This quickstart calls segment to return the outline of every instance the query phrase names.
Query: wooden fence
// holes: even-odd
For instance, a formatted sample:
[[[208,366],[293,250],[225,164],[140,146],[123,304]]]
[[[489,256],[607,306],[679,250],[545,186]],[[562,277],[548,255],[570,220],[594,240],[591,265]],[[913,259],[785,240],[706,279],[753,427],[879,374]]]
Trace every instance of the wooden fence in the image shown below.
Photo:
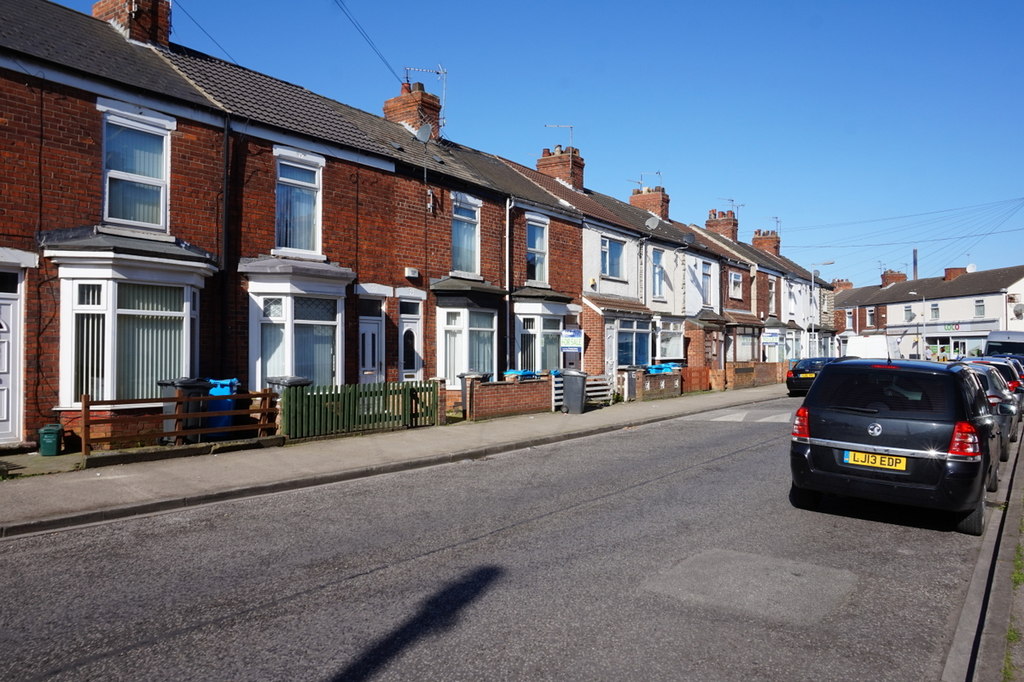
[[[184,390],[178,389],[175,396],[170,397],[127,400],[91,400],[89,395],[81,395],[81,430],[82,452],[87,457],[95,444],[129,443],[136,445],[151,445],[163,440],[181,446],[189,437],[216,434],[254,432],[260,437],[272,435],[277,427],[278,408],[276,404],[277,394],[272,391],[226,395],[209,395],[186,397]],[[160,413],[112,414],[100,417],[93,416],[94,411],[110,412],[111,406],[149,406],[163,404],[171,407]],[[235,406],[249,405],[241,409],[205,411],[205,402],[230,401]],[[97,429],[107,435],[96,435]],[[151,423],[155,428],[147,428]]]
[[[286,388],[282,394],[281,419],[282,434],[290,438],[306,438],[356,432],[390,430],[437,425],[439,417],[438,383],[428,382],[388,382],[334,386],[295,386]]]
[[[586,390],[585,402],[611,404],[614,399],[614,388],[608,376],[604,375],[588,375],[586,379],[585,392]],[[558,411],[564,403],[563,377],[559,376],[552,376],[552,411]]]

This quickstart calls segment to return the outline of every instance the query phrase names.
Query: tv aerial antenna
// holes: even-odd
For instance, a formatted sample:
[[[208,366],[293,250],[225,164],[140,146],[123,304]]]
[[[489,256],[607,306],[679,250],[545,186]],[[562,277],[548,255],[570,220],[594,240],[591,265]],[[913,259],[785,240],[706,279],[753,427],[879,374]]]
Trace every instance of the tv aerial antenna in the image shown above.
[[[774,221],[777,235],[781,235],[781,218],[776,216],[772,216],[768,218],[773,221]]]
[[[658,185],[663,186],[663,181],[662,174],[659,169],[659,171],[649,172],[640,172],[640,180],[627,180],[633,184],[637,184],[641,189],[645,186],[644,183],[644,175],[656,175],[658,178]]]
[[[719,197],[719,200],[729,202],[730,206],[730,210],[732,210],[738,219],[739,213],[739,208],[744,207],[746,204],[737,204],[735,200],[731,198],[725,198]]]
[[[425,69],[413,67],[404,67],[405,73],[405,82],[410,83],[410,72],[432,73],[436,75],[441,83],[441,95],[440,99],[441,109],[441,113],[438,123],[439,128],[438,133],[440,136],[440,130],[444,127],[446,120],[444,116],[446,100],[447,84],[447,71],[440,63],[436,69]]]
[[[569,147],[575,150],[574,139],[574,125],[568,124],[545,124],[545,127],[552,128],[569,128]]]

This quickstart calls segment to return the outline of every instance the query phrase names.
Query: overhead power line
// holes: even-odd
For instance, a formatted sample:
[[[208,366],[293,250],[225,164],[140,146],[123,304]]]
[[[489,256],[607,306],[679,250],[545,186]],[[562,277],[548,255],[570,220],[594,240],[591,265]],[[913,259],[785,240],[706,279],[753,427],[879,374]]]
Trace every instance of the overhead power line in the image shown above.
[[[809,248],[824,249],[857,249],[869,247],[904,245],[913,245],[924,243],[952,241],[987,237],[993,235],[1011,233],[1024,231],[1024,228],[1016,228],[1014,229],[987,232],[978,234],[971,234],[948,237],[928,239],[920,239],[908,241],[889,242],[865,244],[835,245],[836,244],[818,245],[787,245],[786,249],[805,249]]]
[[[350,21],[360,35],[362,36],[369,46],[395,78],[401,83],[402,79],[377,47],[369,35],[356,19],[342,0],[334,0],[335,3]]]
[[[175,3],[175,9],[179,9],[183,11],[188,18],[198,27],[200,31],[208,37],[223,53],[233,64],[238,64],[237,60],[200,24],[182,4],[180,0]]]

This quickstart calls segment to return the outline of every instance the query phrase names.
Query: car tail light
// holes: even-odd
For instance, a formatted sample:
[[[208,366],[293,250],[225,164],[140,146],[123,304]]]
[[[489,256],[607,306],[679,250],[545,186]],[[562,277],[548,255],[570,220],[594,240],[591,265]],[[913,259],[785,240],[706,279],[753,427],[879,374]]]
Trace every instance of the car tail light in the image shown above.
[[[1021,384],[1021,382],[1016,380],[1012,380],[1008,382],[1008,387],[1009,387],[1011,391],[1016,391]]]
[[[899,367],[895,365],[889,364],[875,364],[870,367],[877,369],[899,369]]]
[[[787,379],[792,378],[793,378],[794,374],[793,370],[788,370],[786,376]]]
[[[955,455],[976,457],[980,455],[980,445],[978,435],[976,430],[969,422],[957,422],[955,426],[948,450],[950,455]]]
[[[809,413],[806,407],[801,406],[796,412],[793,420],[792,431],[792,437],[797,438],[810,438],[809,427]]]
[[[988,395],[987,397],[988,401],[991,406],[998,406],[1002,402],[1002,398],[997,395]]]

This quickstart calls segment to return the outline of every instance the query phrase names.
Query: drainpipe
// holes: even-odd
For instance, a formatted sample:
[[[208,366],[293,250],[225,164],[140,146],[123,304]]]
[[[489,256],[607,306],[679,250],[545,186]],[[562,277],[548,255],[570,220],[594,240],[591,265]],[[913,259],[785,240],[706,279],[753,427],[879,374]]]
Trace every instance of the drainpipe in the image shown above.
[[[513,250],[511,216],[511,212],[515,202],[512,197],[507,197],[505,212],[505,245],[506,249],[505,268],[506,332],[506,370],[514,368],[515,330],[515,318],[511,296],[512,282]]]
[[[227,280],[227,254],[230,224],[229,216],[230,160],[230,150],[231,118],[229,114],[225,114],[222,136],[223,140],[222,145],[223,172],[222,183],[222,216],[220,253],[218,257],[218,263],[220,270],[222,315],[229,319],[231,292],[233,288]],[[222,367],[227,357],[227,349],[231,334],[218,334],[219,340],[218,354]],[[199,368],[195,367],[192,371],[197,372]],[[245,372],[248,373],[248,365]]]

